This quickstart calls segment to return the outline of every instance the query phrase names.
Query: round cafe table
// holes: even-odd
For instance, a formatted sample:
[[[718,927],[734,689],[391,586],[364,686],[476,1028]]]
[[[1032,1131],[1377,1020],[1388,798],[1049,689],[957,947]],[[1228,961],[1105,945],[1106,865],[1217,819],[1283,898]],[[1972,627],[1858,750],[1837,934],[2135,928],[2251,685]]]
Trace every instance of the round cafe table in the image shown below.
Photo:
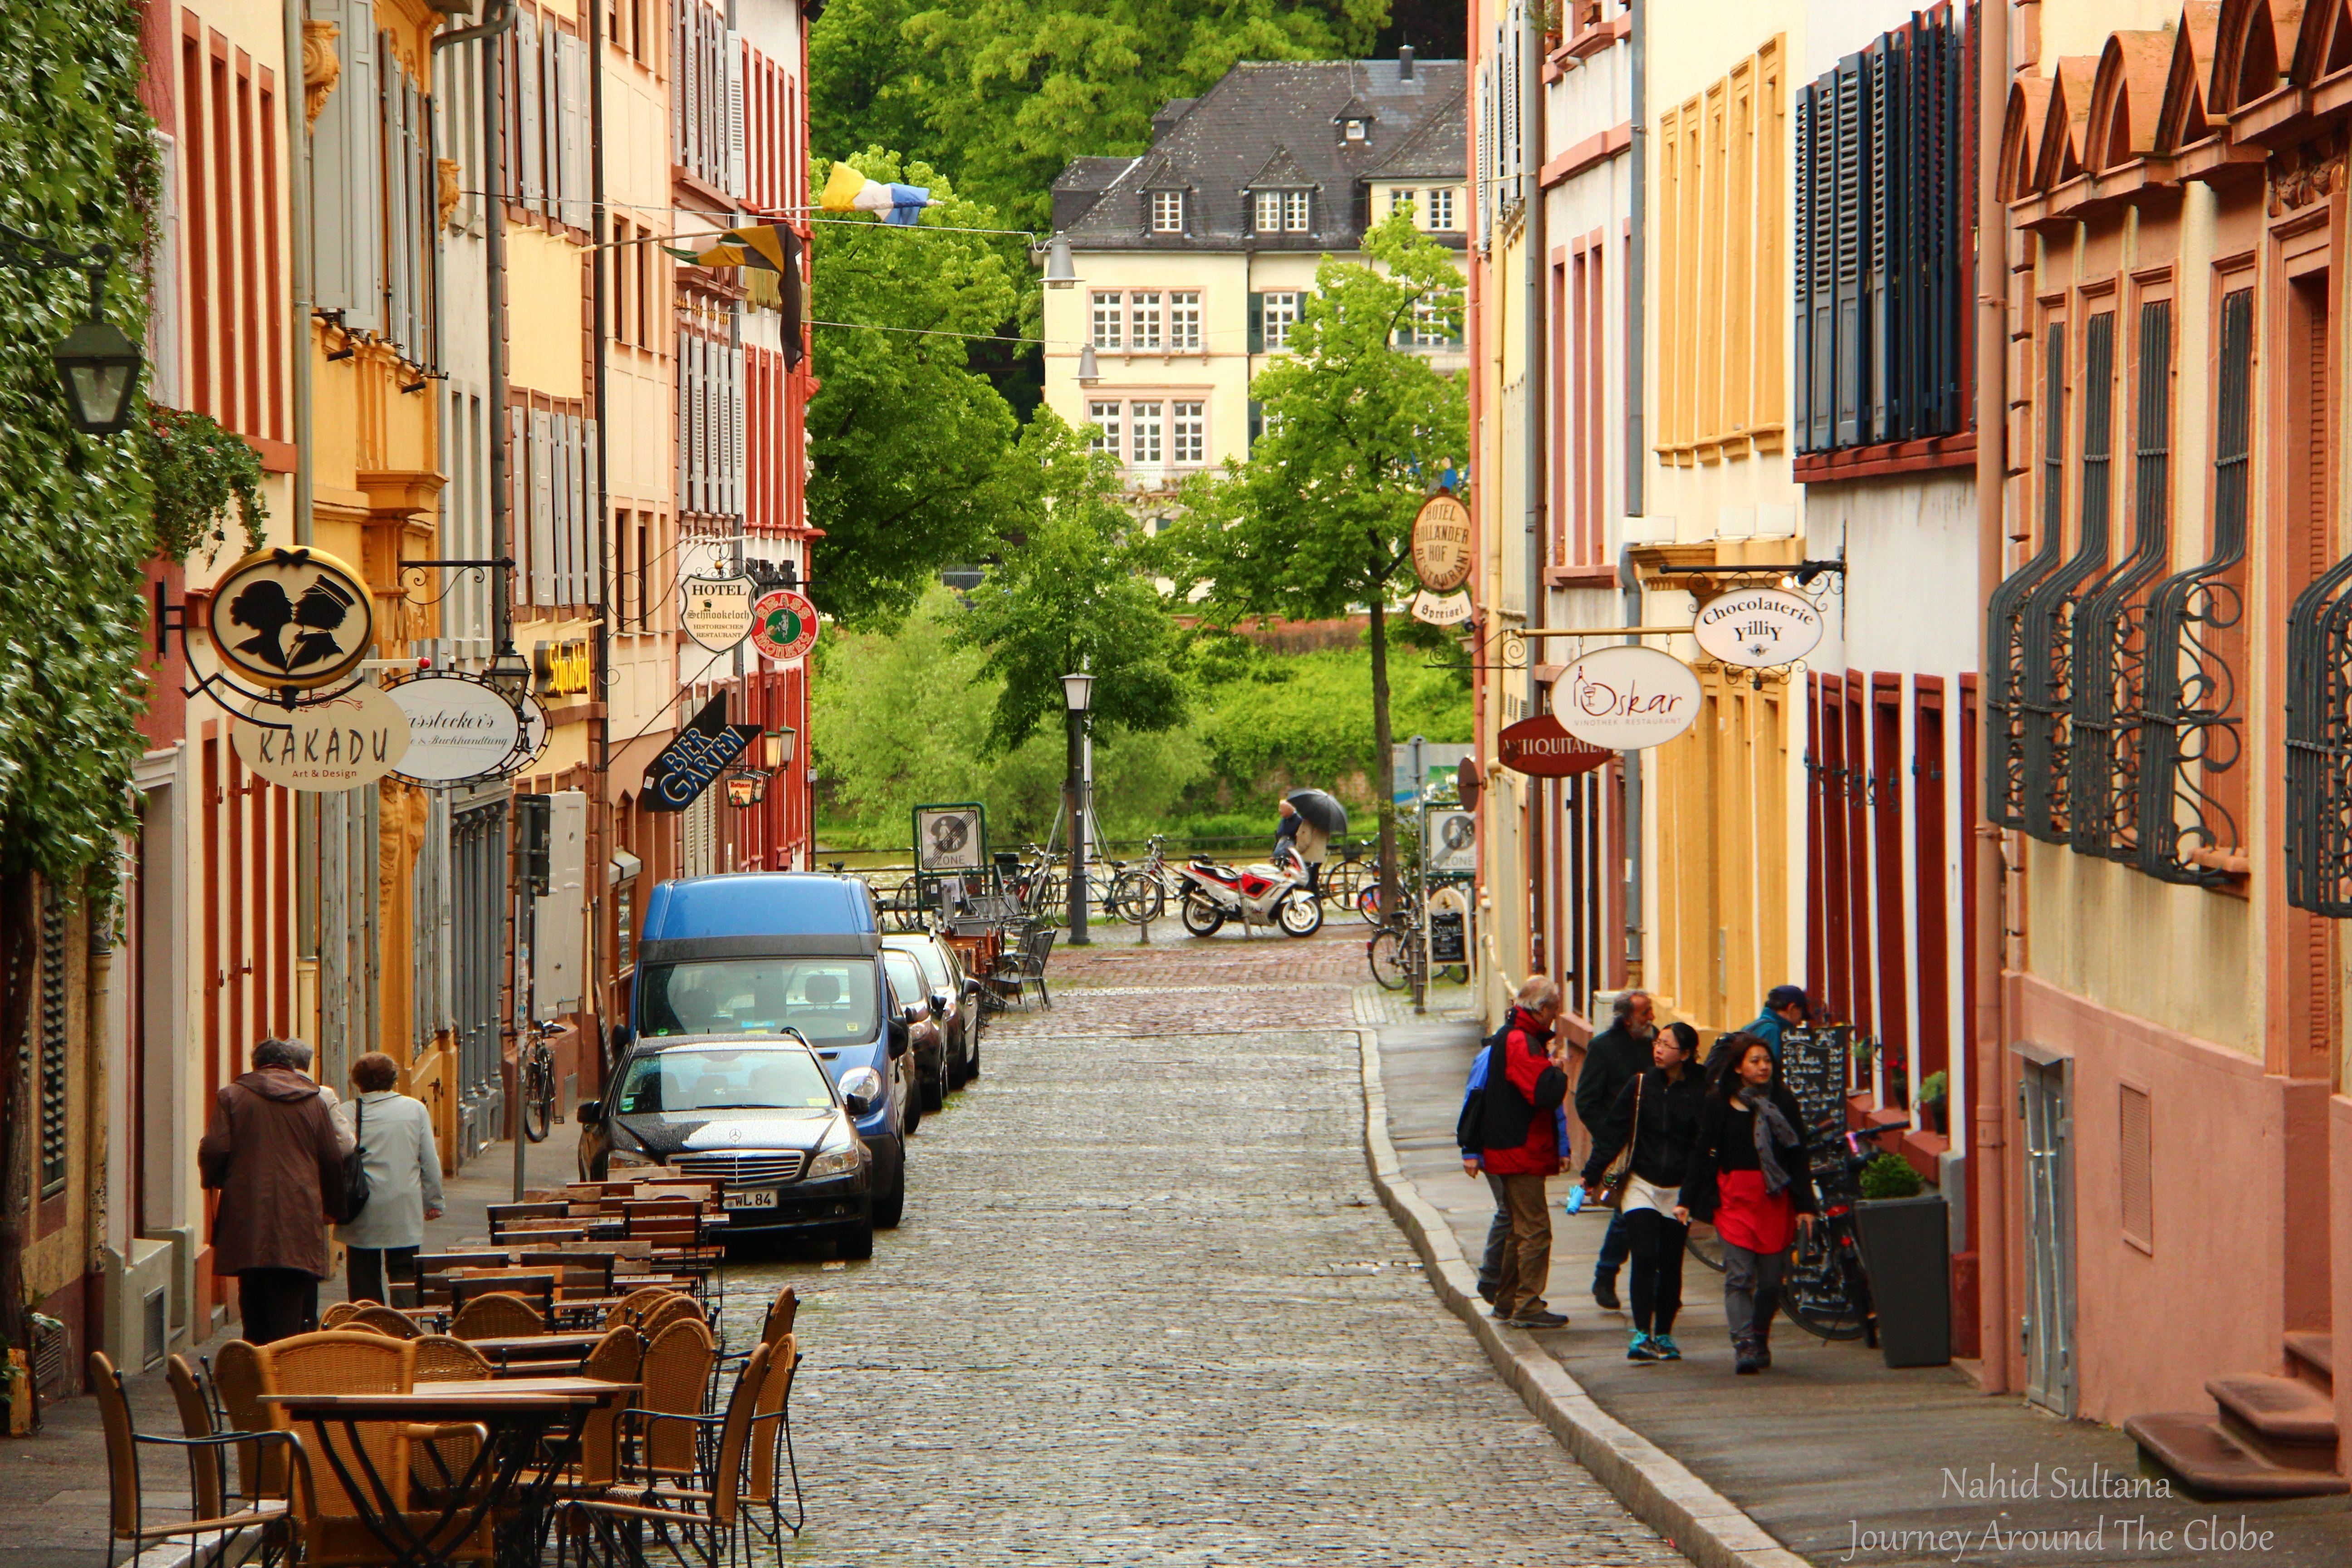
[[[572,1377],[468,1381],[426,1384],[407,1394],[265,1394],[259,1402],[282,1410],[289,1424],[306,1425],[316,1441],[304,1444],[313,1465],[323,1458],[348,1496],[363,1527],[388,1552],[391,1568],[447,1568],[473,1541],[484,1520],[507,1516],[512,1521],[495,1549],[498,1562],[520,1567],[539,1562],[548,1499],[561,1472],[576,1458],[581,1428],[593,1411],[632,1396],[640,1385]],[[380,1473],[361,1439],[362,1423],[478,1424],[488,1436],[463,1476],[452,1478],[437,1508],[403,1509],[389,1479]]]

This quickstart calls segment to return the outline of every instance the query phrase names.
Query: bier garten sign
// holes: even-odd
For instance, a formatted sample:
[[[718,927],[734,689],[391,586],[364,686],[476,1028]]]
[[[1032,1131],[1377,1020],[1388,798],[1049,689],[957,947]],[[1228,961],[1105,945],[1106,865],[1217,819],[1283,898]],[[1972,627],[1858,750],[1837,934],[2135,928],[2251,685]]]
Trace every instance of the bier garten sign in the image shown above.
[[[639,804],[644,810],[665,812],[684,812],[729,768],[733,765],[762,731],[759,725],[730,724],[726,716],[726,699],[724,693],[712,697],[672,742],[646,767]]]

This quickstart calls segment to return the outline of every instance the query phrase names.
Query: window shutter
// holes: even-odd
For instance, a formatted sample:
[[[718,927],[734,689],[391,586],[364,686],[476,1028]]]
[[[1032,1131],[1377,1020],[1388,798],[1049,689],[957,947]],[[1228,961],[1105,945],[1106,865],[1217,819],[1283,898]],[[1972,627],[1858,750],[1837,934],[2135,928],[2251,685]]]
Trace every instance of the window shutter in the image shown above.
[[[1799,269],[1808,278],[1810,292],[1804,329],[1811,338],[1807,356],[1811,381],[1809,397],[1811,447],[1818,451],[1831,448],[1834,433],[1835,376],[1834,286],[1837,226],[1835,180],[1837,78],[1833,71],[1814,87],[1811,162],[1799,176],[1810,184],[1813,227],[1810,247],[1799,256]]]
[[[1864,259],[1864,205],[1868,188],[1864,156],[1865,69],[1859,55],[1843,60],[1837,69],[1834,189],[1836,239],[1834,321],[1835,386],[1834,440],[1840,447],[1859,444],[1863,421],[1863,364],[1861,333],[1864,321],[1861,293]]]
[[[530,417],[531,463],[530,527],[532,542],[531,581],[533,604],[551,606],[556,601],[557,566],[554,545],[554,511],[555,500],[552,416],[546,410],[531,410]]]
[[[740,199],[746,196],[748,174],[745,111],[744,47],[741,33],[730,31],[724,35],[726,69],[727,192]]]
[[[144,353],[149,364],[148,395],[157,404],[175,407],[182,406],[180,289],[181,217],[178,156],[175,138],[159,130],[152,132],[159,170],[158,212],[148,265],[150,318]]]
[[[518,19],[515,35],[519,144],[511,155],[521,206],[538,211],[543,205],[545,184],[541,136],[542,97],[541,36],[537,13],[525,10]]]
[[[570,415],[550,415],[550,421],[551,575],[555,587],[553,602],[565,605],[575,604],[573,536],[577,468],[574,435],[576,421]]]
[[[1265,297],[1262,291],[1252,291],[1248,297],[1248,313],[1246,352],[1251,354],[1265,353]]]
[[[1889,99],[1899,93],[1900,54],[1884,36],[1862,51],[1864,120],[1862,188],[1865,195],[1859,218],[1864,258],[1861,419],[1856,439],[1864,444],[1896,438],[1895,423],[1902,412],[1889,383],[1897,367],[1890,360],[1894,327],[1901,309],[1894,295],[1894,279],[1902,275],[1898,257],[1890,256],[1896,211],[1904,205],[1899,161],[1891,157],[1890,132],[1900,125],[1898,106]]]
[[[585,519],[587,542],[582,557],[587,579],[580,600],[583,604],[601,606],[605,601],[603,564],[604,558],[604,520],[605,515],[604,498],[598,481],[599,423],[594,417],[583,420],[583,492],[588,499]]]
[[[509,531],[518,558],[513,579],[519,592],[527,596],[533,566],[533,531],[529,522],[531,517],[530,442],[528,410],[517,405],[509,408]]]
[[[335,21],[342,71],[315,129],[312,168],[315,292],[320,309],[341,311],[347,329],[383,331],[383,236],[380,100],[378,40],[373,21],[373,0],[323,0],[312,9],[313,19]]]
[[[383,205],[384,216],[384,334],[402,356],[415,359],[411,314],[411,268],[406,226],[410,212],[408,135],[406,83],[387,32],[378,34],[380,120],[386,187]]]
[[[1814,245],[1811,167],[1813,153],[1812,126],[1816,90],[1810,85],[1798,89],[1793,114],[1795,146],[1794,170],[1795,239],[1792,273],[1795,362],[1792,379],[1794,395],[1791,426],[1796,451],[1802,453],[1817,449],[1811,435],[1811,258]]]
[[[1262,405],[1258,400],[1251,399],[1247,405],[1249,443],[1253,448],[1262,434],[1263,426]]]
[[[565,83],[562,70],[563,34],[550,22],[543,26],[540,33],[541,131],[544,184],[540,210],[549,218],[560,218],[562,198],[567,193],[562,183],[570,172],[564,156],[563,137],[566,109]]]

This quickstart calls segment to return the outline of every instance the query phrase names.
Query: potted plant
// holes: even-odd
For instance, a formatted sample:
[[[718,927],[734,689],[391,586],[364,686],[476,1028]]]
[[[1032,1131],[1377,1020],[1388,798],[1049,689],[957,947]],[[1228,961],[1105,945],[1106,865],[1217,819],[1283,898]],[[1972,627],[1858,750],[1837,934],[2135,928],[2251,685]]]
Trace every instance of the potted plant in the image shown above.
[[[1862,1200],[1855,1205],[1856,1229],[1877,1310],[1880,1347],[1888,1367],[1945,1365],[1950,1361],[1949,1244],[1946,1199],[1927,1190],[1920,1175],[1901,1154],[1880,1153],[1863,1168],[1857,1182]]]
[[[1948,1078],[1946,1071],[1940,1069],[1925,1079],[1920,1087],[1920,1109],[1929,1129],[1940,1136],[1948,1136]]]

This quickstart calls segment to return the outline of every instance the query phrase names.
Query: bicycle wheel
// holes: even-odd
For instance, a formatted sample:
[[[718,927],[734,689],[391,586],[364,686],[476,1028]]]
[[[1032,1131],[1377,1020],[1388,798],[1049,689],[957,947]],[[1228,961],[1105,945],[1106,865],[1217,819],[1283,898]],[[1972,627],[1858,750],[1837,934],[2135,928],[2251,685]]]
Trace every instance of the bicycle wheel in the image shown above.
[[[1725,1272],[1726,1262],[1720,1239],[1711,1225],[1695,1219],[1686,1229],[1685,1253],[1714,1272],[1719,1274]]]
[[[522,1090],[523,1130],[528,1140],[534,1143],[545,1142],[551,1130],[555,1089],[552,1054],[542,1041],[532,1047],[525,1058]]]
[[[1368,943],[1367,954],[1373,979],[1383,988],[1393,991],[1408,988],[1412,976],[1412,945],[1402,931],[1385,926],[1376,932]]]
[[[1114,910],[1129,922],[1139,926],[1164,914],[1166,890],[1147,871],[1130,870],[1119,878],[1112,894]]]
[[[1469,979],[1469,969],[1467,964],[1444,964],[1436,971],[1435,977],[1452,984],[1467,985]]]
[[[898,931],[911,931],[919,928],[921,912],[919,883],[915,877],[909,876],[898,884],[889,906],[891,923]]]
[[[1827,1341],[1850,1341],[1863,1336],[1868,1324],[1867,1287],[1849,1277],[1849,1269],[1859,1271],[1842,1253],[1852,1242],[1825,1220],[1801,1229],[1785,1269],[1781,1306],[1784,1315],[1805,1331]]]
[[[1381,924],[1381,903],[1379,884],[1376,879],[1367,881],[1351,900],[1351,906],[1358,917],[1369,924]]]

